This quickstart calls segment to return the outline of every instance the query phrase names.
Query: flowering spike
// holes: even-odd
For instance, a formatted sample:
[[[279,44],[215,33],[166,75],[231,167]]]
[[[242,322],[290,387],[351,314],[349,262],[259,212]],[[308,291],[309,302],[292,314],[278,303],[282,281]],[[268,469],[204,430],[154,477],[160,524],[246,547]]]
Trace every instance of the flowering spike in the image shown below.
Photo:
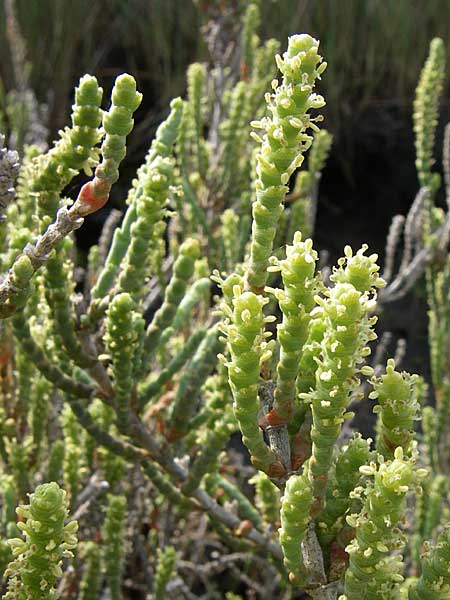
[[[59,488],[56,482],[39,485],[31,496],[29,505],[20,505],[16,511],[21,518],[20,528],[24,537],[10,540],[10,544],[14,558],[4,574],[9,577],[7,593],[3,597],[8,600],[12,600],[18,597],[22,597],[31,600],[51,600],[56,597],[56,584],[62,573],[61,566],[63,558],[73,556],[71,551],[77,546],[76,532],[79,526],[75,520],[65,524],[68,514],[65,492]],[[17,590],[21,591],[17,597]]]
[[[267,97],[268,109],[272,116],[265,117],[259,125],[265,131],[260,152],[257,157],[256,201],[253,206],[253,223],[250,262],[247,269],[246,280],[248,287],[259,294],[267,282],[267,269],[277,225],[282,209],[282,202],[288,189],[286,184],[294,169],[301,165],[303,154],[310,146],[312,139],[306,132],[311,126],[312,120],[308,112],[310,108],[321,108],[325,103],[323,98],[312,93],[314,86],[326,66],[318,52],[318,41],[305,34],[290,37],[287,50],[282,57],[277,56],[277,64],[283,75],[282,83]],[[302,125],[300,129],[291,124],[292,117],[299,119]]]

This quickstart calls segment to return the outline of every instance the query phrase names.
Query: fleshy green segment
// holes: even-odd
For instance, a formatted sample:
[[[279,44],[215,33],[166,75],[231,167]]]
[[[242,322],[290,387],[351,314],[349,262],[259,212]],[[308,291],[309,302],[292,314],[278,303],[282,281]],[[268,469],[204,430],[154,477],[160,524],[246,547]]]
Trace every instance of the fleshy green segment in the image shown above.
[[[134,181],[128,197],[129,206],[121,227],[115,231],[110,250],[106,259],[105,265],[95,285],[92,289],[91,295],[94,301],[99,301],[105,296],[113,284],[117,271],[130,243],[131,237],[131,227],[137,217],[137,200],[144,191],[142,183],[146,178],[147,172],[158,155],[164,159],[169,157],[178,132],[181,118],[183,104],[181,98],[176,98],[171,103],[171,112],[165,121],[159,126],[147,156],[145,164],[138,170],[138,177]]]
[[[216,366],[218,353],[222,348],[222,342],[218,334],[218,328],[215,326],[209,330],[199,345],[190,363],[181,375],[176,393],[172,403],[167,419],[167,438],[173,440],[178,439],[187,434],[190,428],[190,423],[195,414],[195,404],[192,399],[200,388],[201,389],[207,378]]]
[[[258,390],[260,378],[260,365],[271,355],[266,350],[267,345],[264,340],[263,331],[265,320],[263,313],[263,306],[267,301],[252,292],[243,292],[239,285],[235,285],[233,289],[233,311],[224,305],[224,309],[228,314],[229,320],[224,323],[224,332],[227,336],[230,359],[226,364],[230,386],[234,397],[234,411],[242,433],[244,443],[250,452],[252,463],[258,468],[273,476],[281,475],[284,471],[284,467],[265,443],[258,424],[259,401],[258,396]]]
[[[399,549],[404,546],[404,539],[398,527],[405,510],[405,496],[422,473],[416,469],[413,460],[404,460],[402,448],[396,448],[394,460],[378,465],[372,463],[360,469],[363,474],[374,476],[373,482],[366,484],[364,504],[360,514],[347,517],[348,524],[355,529],[355,539],[347,546],[346,550],[350,557],[349,565],[345,578],[345,600],[367,600],[389,598],[395,598],[399,583],[403,581],[402,571],[403,567],[401,555],[391,554],[394,549]]]
[[[71,551],[77,546],[76,532],[79,526],[75,520],[65,525],[68,514],[65,492],[59,488],[56,482],[39,485],[31,496],[29,505],[20,505],[16,511],[23,520],[18,523],[18,527],[23,533],[25,539],[16,538],[9,541],[15,559],[9,565],[5,574],[9,578],[8,589],[4,599],[51,600],[57,598],[56,584],[62,574],[61,565],[63,558],[73,556]]]
[[[207,475],[205,479],[207,489],[214,494],[219,490],[225,492],[225,497],[236,504],[239,516],[252,522],[258,529],[262,530],[263,524],[259,514],[252,503],[247,497],[239,488],[239,487],[224,477],[215,472]]]
[[[178,256],[174,264],[172,277],[165,291],[163,303],[157,311],[147,329],[144,344],[144,354],[147,367],[157,347],[164,330],[171,325],[176,313],[178,306],[182,300],[186,292],[188,282],[194,272],[195,262],[200,256],[200,245],[197,239],[186,239],[180,247]]]
[[[58,246],[53,256],[46,263],[46,284],[45,293],[53,318],[53,327],[60,337],[65,350],[70,358],[81,368],[91,366],[94,358],[87,356],[77,336],[76,319],[73,310],[72,301],[74,294],[74,285],[72,278],[74,265],[68,257],[73,244],[66,237]]]
[[[136,299],[140,297],[145,289],[145,281],[148,276],[148,270],[149,260],[151,256],[156,225],[161,222],[165,214],[165,208],[173,173],[173,162],[168,158],[157,157],[152,164],[141,175],[142,194],[136,199],[137,220],[132,225],[130,231],[130,241],[119,277],[118,287],[121,291],[128,292]]]
[[[108,494],[108,503],[102,533],[104,543],[103,562],[104,560],[106,578],[110,592],[112,600],[122,600],[122,594],[121,589],[125,563],[124,564],[125,550],[125,533],[127,502],[125,496]]]
[[[102,112],[100,108],[103,91],[98,85],[96,78],[86,74],[80,81],[75,91],[75,102],[72,108],[72,128],[67,127],[60,132],[61,138],[48,153],[34,158],[32,169],[33,179],[30,187],[31,191],[37,193],[38,203],[41,213],[53,218],[59,204],[60,194],[64,188],[79,171],[83,169],[88,173],[98,160],[98,149],[94,148],[101,139],[101,134],[99,128],[102,118]]]
[[[101,557],[99,544],[90,541],[85,544],[85,550],[83,558],[84,567],[84,571],[80,586],[79,596],[77,600],[98,600],[101,584]]]
[[[134,311],[135,305],[130,295],[126,293],[121,293],[113,298],[107,312],[106,323],[105,345],[111,357],[112,362],[111,367],[112,375],[114,380],[116,396],[116,406],[119,425],[126,426],[129,420],[131,396],[135,381],[137,354],[140,349],[140,339],[143,333],[144,322],[141,316]]]
[[[271,116],[267,116],[258,122],[254,122],[253,126],[264,130],[263,139],[255,136],[261,143],[261,150],[257,157],[256,201],[253,206],[253,222],[250,260],[246,275],[246,283],[253,292],[261,293],[267,280],[267,271],[268,261],[271,254],[278,221],[282,211],[282,203],[288,190],[287,184],[291,175],[303,163],[303,154],[311,145],[312,137],[306,133],[309,128],[317,129],[308,111],[312,109],[322,108],[325,103],[322,97],[312,92],[316,81],[327,67],[318,53],[319,42],[306,34],[290,36],[287,50],[282,57],[277,56],[277,64],[283,75],[282,83],[274,82],[274,93],[267,95],[266,99]]]
[[[292,415],[295,395],[295,381],[297,376],[303,348],[308,336],[310,314],[315,305],[314,298],[318,290],[318,280],[314,277],[316,263],[318,256],[316,252],[312,247],[312,239],[301,242],[301,232],[295,232],[293,245],[286,248],[286,259],[279,261],[284,290],[274,290],[283,314],[283,321],[278,327],[278,333],[277,338],[280,344],[280,356],[277,368],[277,381],[274,396],[274,404],[272,413],[278,422],[287,422]]]
[[[428,187],[432,193],[439,187],[440,179],[439,175],[430,171],[434,161],[433,156],[436,126],[438,122],[439,102],[443,87],[445,75],[445,48],[442,39],[434,38],[430,45],[429,55],[423,68],[417,88],[413,114],[416,152],[416,167],[421,187]]]
[[[249,482],[255,485],[255,499],[256,505],[263,519],[264,523],[268,526],[272,525],[272,527],[279,518],[280,502],[280,491],[271,481],[265,473],[261,472],[257,472]]]
[[[175,549],[171,546],[167,546],[162,550],[158,548],[158,559],[155,576],[155,588],[154,592],[155,596],[155,600],[163,600],[167,598],[166,591],[167,585],[175,570],[175,566],[177,557]]]
[[[235,419],[230,406],[223,416],[215,421],[214,426],[207,430],[206,434],[200,439],[200,449],[190,468],[188,478],[182,487],[182,491],[187,495],[191,495],[199,486],[202,479],[208,473],[214,472],[218,456],[230,438],[231,434],[236,430]]]
[[[310,519],[310,511],[313,501],[313,494],[311,485],[305,473],[301,475],[294,475],[289,478],[287,482],[284,494],[281,500],[281,526],[279,530],[279,538],[284,557],[284,563],[289,573],[289,577],[292,583],[301,583],[304,569],[302,556],[301,543],[303,541]]]
[[[337,458],[333,476],[327,489],[324,509],[319,518],[318,527],[319,539],[323,547],[327,547],[344,525],[345,521],[344,517],[350,506],[350,494],[357,485],[361,477],[359,468],[368,463],[370,454],[370,440],[364,440],[360,434],[356,434],[354,438],[342,449]]]
[[[355,256],[348,246],[345,250],[346,258],[340,260],[340,268],[336,270],[333,276],[336,285],[327,292],[327,298],[316,298],[319,305],[315,312],[316,316],[322,319],[326,326],[320,345],[320,354],[317,358],[317,369],[315,373],[315,389],[301,396],[311,404],[313,422],[311,431],[312,447],[312,455],[309,465],[309,473],[313,482],[314,492],[318,499],[323,498],[327,483],[328,474],[332,461],[334,446],[340,433],[350,393],[356,390],[359,384],[357,374],[361,372],[371,374],[373,370],[364,366],[360,372],[359,366],[371,351],[365,344],[376,338],[373,327],[377,319],[368,315],[375,309],[374,286],[381,287],[385,283],[378,275],[378,267],[375,263],[376,255],[365,257],[363,247]]]
[[[448,527],[439,535],[436,545],[428,549],[426,553],[421,560],[421,575],[417,582],[413,583],[410,588],[408,598],[410,600],[444,600],[450,596],[450,530]]]
[[[322,128],[314,137],[313,145],[309,155],[308,164],[308,174],[312,179],[316,179],[321,173],[324,168],[328,158],[333,140],[333,136],[326,130]]]
[[[122,74],[116,78],[111,97],[111,105],[108,111],[103,114],[102,124],[106,134],[101,147],[102,161],[95,170],[95,176],[91,184],[92,197],[100,202],[108,197],[111,187],[117,180],[119,176],[118,168],[126,153],[126,137],[132,130],[134,125],[133,114],[139,106],[142,100],[142,94],[136,91],[136,83],[133,77],[127,74]]]
[[[378,378],[373,378],[371,382],[375,390],[368,397],[378,399],[378,406],[374,407],[374,412],[378,413],[377,440],[376,446],[377,452],[387,460],[392,459],[396,448],[401,446],[406,455],[410,455],[414,432],[413,426],[415,420],[419,419],[420,405],[414,385],[417,380],[417,376],[412,376],[407,373],[401,373],[395,370],[395,362],[391,359],[387,362],[386,374]]]

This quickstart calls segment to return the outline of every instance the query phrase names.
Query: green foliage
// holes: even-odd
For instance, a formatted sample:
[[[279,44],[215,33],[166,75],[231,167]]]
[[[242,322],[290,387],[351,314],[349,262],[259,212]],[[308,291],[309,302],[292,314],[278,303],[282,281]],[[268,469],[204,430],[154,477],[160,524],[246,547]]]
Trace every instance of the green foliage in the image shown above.
[[[80,584],[80,588],[78,600],[94,600],[98,598],[101,581],[101,565],[100,558],[101,558],[99,545],[93,542],[87,542],[84,548],[84,561],[85,567],[82,580]]]
[[[177,558],[175,548],[168,546],[162,550],[158,548],[158,559],[155,576],[155,600],[163,600],[166,596],[166,588],[175,568],[176,558]]]
[[[416,167],[418,174],[419,182],[422,187],[427,187],[433,192],[439,187],[440,181],[438,175],[432,173],[431,168],[434,161],[433,157],[440,96],[442,91],[445,69],[445,54],[443,41],[438,37],[431,41],[429,56],[424,66],[416,92],[414,107],[414,129],[416,137]]]
[[[281,500],[281,508],[280,512],[281,524],[279,531],[280,542],[284,556],[284,563],[289,573],[289,577],[292,583],[300,583],[304,575],[304,570],[301,547],[301,543],[305,535],[310,519],[309,514],[313,501],[313,494],[311,485],[307,478],[307,474],[301,475],[294,475],[289,478],[286,485],[285,492]]]
[[[402,447],[406,456],[411,454],[414,431],[414,421],[418,419],[420,407],[415,386],[417,378],[408,374],[395,371],[395,362],[391,359],[387,362],[386,374],[379,378],[373,378],[372,383],[374,390],[369,397],[378,399],[378,405],[373,411],[378,413],[379,423],[377,430],[377,452],[387,460],[393,459],[394,450],[398,447]]]
[[[121,585],[124,569],[125,543],[126,503],[126,498],[123,496],[110,495],[108,495],[105,519],[102,532],[102,536],[104,541],[104,547],[103,558],[105,566],[105,574],[107,583],[113,600],[119,600],[122,598]]]
[[[4,598],[35,599],[51,599],[57,597],[55,585],[62,574],[61,564],[63,558],[73,556],[71,551],[76,547],[77,539],[75,534],[78,528],[77,521],[72,521],[65,524],[68,514],[64,491],[60,489],[56,483],[41,484],[30,497],[30,505],[20,505],[17,510],[18,515],[24,519],[17,525],[23,533],[23,538],[14,538],[9,541],[14,558],[8,567],[5,574],[8,578],[8,590]]]
[[[367,598],[394,595],[399,583],[403,580],[402,573],[402,557],[388,554],[393,549],[400,549],[405,543],[397,526],[401,519],[405,506],[405,496],[414,482],[414,466],[411,460],[404,460],[402,448],[397,448],[393,461],[389,461],[378,466],[374,463],[359,468],[363,474],[374,477],[373,482],[366,484],[365,488],[359,488],[357,493],[364,494],[364,505],[360,515],[350,515],[347,519],[350,526],[356,529],[355,540],[350,543],[346,550],[350,556],[349,568],[345,577],[345,599]],[[419,470],[416,475],[424,475]]]
[[[121,293],[113,298],[109,306],[106,318],[105,346],[111,356],[112,362],[111,367],[115,388],[117,405],[116,405],[119,427],[126,427],[129,421],[130,407],[130,398],[133,389],[136,364],[140,364],[140,339],[143,334],[144,322],[141,316],[134,312],[135,305],[129,293]]]
[[[274,93],[267,104],[272,116],[253,123],[254,127],[263,129],[264,137],[255,136],[261,144],[261,149],[257,156],[256,201],[253,206],[253,223],[251,251],[247,274],[247,282],[251,289],[258,292],[263,288],[267,280],[267,262],[272,251],[277,223],[282,212],[282,202],[288,190],[287,185],[291,175],[303,163],[303,154],[311,145],[312,137],[306,133],[309,128],[316,130],[315,119],[310,117],[308,110],[324,107],[323,97],[313,93],[315,82],[325,70],[326,64],[318,53],[318,42],[306,34],[290,37],[288,49],[282,57],[278,57],[277,64],[283,75],[282,85],[274,84]]]
[[[258,425],[258,413],[259,409],[258,396],[259,373],[262,363],[270,357],[270,351],[266,350],[267,344],[264,340],[263,331],[264,322],[269,317],[263,318],[263,307],[265,303],[262,298],[251,292],[244,292],[237,284],[233,289],[233,311],[224,304],[224,309],[228,308],[230,322],[226,322],[224,331],[227,336],[229,352],[231,357],[230,361],[224,363],[228,370],[230,386],[235,400],[234,407],[235,415],[243,435],[243,440],[250,452],[253,464],[271,475],[275,475],[283,468],[273,453],[267,448]]]
[[[437,543],[434,547],[429,547],[424,557],[422,557],[422,573],[417,582],[414,582],[410,585],[408,595],[409,600],[418,600],[423,598],[425,600],[433,600],[443,598],[448,594],[450,583],[448,565],[450,558],[449,534],[448,529],[439,536]]]
[[[0,483],[0,569],[9,562],[6,598],[54,598],[65,593],[83,600],[104,595],[106,586],[114,600],[143,589],[159,599],[196,589],[206,597],[233,597],[246,583],[270,597],[304,596],[335,600],[343,586],[346,598],[446,597],[448,585],[448,412],[450,390],[447,360],[449,264],[446,254],[446,215],[433,205],[438,180],[431,171],[438,101],[443,71],[442,42],[434,41],[418,90],[415,115],[419,183],[434,188],[425,199],[424,246],[401,271],[417,278],[426,269],[430,319],[430,341],[436,409],[420,405],[425,387],[420,377],[397,371],[391,358],[384,373],[377,361],[368,364],[380,305],[390,291],[379,274],[378,256],[346,247],[336,267],[319,271],[313,237],[318,185],[333,141],[329,132],[317,130],[324,99],[313,90],[327,66],[318,52],[319,42],[307,34],[291,36],[285,53],[275,59],[282,77],[262,99],[271,78],[276,41],[261,42],[258,33],[263,3],[198,2],[199,9],[214,20],[204,29],[212,61],[192,64],[187,74],[187,100],[174,99],[129,190],[122,223],[113,212],[84,270],[72,236],[85,217],[105,205],[118,175],[141,96],[131,75],[117,77],[108,111],[101,111],[101,91],[94,77],[85,75],[76,91],[71,125],[49,151],[26,147],[16,189],[12,190],[16,168],[1,150],[0,164],[7,186],[0,197],[6,219],[0,239],[3,277],[0,284],[0,451],[3,473]],[[375,443],[354,431],[352,408],[368,394],[378,399]],[[65,525],[68,504],[79,520],[82,551],[71,572],[61,561],[75,545],[76,522]],[[73,202],[61,194],[74,191],[68,185],[82,169],[90,179],[77,189]],[[30,505],[20,505],[16,523],[13,507],[30,495]],[[405,247],[413,228],[410,216],[405,226]],[[224,572],[222,588],[211,574]],[[422,436],[415,432],[415,422],[422,417]],[[247,136],[250,124],[263,132]]]

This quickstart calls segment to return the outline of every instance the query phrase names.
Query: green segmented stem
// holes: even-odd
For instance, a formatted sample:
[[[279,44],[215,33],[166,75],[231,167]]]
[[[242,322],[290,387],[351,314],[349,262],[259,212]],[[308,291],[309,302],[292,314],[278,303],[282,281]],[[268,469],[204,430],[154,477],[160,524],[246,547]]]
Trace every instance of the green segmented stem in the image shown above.
[[[373,598],[396,597],[396,591],[403,580],[402,573],[403,566],[401,555],[390,555],[391,550],[401,548],[404,544],[404,540],[397,526],[402,519],[405,509],[405,497],[419,476],[423,475],[422,471],[416,470],[412,461],[403,459],[403,451],[400,446],[395,452],[394,460],[381,464],[377,467],[375,463],[359,468],[362,473],[374,477],[373,482],[366,484],[364,505],[359,515],[351,515],[347,517],[348,524],[355,529],[355,539],[347,546],[346,551],[350,557],[349,566],[345,576],[345,600],[372,600]]]
[[[293,237],[295,231],[302,231],[305,237],[312,236],[314,232],[316,216],[316,210],[318,187],[322,171],[328,158],[332,142],[333,137],[327,130],[323,129],[314,135],[314,139],[312,147],[309,154],[308,165],[308,171],[297,172],[294,188],[290,198],[293,201],[288,215],[288,224],[286,240],[290,241]]]
[[[181,110],[180,125],[178,129],[178,133],[175,146],[176,150],[177,164],[179,165],[181,173],[186,173],[188,170],[190,157],[188,143],[188,135],[189,107],[187,101],[182,101]]]
[[[123,457],[116,455],[110,451],[102,448],[99,454],[99,459],[105,476],[105,480],[108,482],[110,491],[115,494],[120,484],[127,475],[127,464]]]
[[[436,472],[439,463],[438,456],[438,444],[437,433],[439,428],[437,416],[435,409],[430,406],[425,406],[422,411],[422,419],[423,441],[425,451],[428,460],[428,464],[433,472]]]
[[[312,236],[314,232],[312,225],[312,216],[311,181],[310,173],[307,171],[302,171],[297,174],[293,195],[295,199],[290,205],[290,210],[287,216],[288,222],[286,238],[289,243],[296,231],[302,231],[305,236]]]
[[[39,377],[35,383],[32,396],[31,417],[31,425],[33,440],[38,453],[45,438],[48,422],[50,403],[50,394],[52,390],[51,384],[44,377]]]
[[[277,328],[277,338],[280,344],[280,355],[277,367],[277,380],[274,395],[274,404],[271,413],[278,421],[287,423],[292,415],[294,410],[295,384],[303,347],[308,337],[310,314],[315,305],[314,297],[318,291],[318,281],[315,276],[315,267],[318,256],[312,246],[312,239],[301,242],[301,232],[296,232],[294,236],[293,245],[286,247],[286,259],[279,261],[283,286],[283,290],[274,290],[283,314],[283,321]]]
[[[47,472],[47,477],[48,481],[52,482],[59,482],[62,478],[65,448],[64,440],[56,440],[51,444],[50,453]]]
[[[118,289],[124,292],[130,293],[135,300],[139,299],[145,291],[144,281],[148,275],[148,265],[151,254],[156,225],[161,222],[165,214],[165,209],[173,174],[173,161],[167,158],[157,157],[141,177],[142,193],[136,199],[136,207],[137,219],[130,227],[130,243],[123,261],[119,276]]]
[[[11,524],[16,525],[16,515],[15,510],[17,502],[17,494],[15,488],[15,484],[14,477],[11,475],[2,474],[0,481],[0,487],[2,499],[2,507],[1,518],[2,526],[6,531],[10,526]]]
[[[228,377],[234,400],[234,411],[242,433],[244,443],[250,452],[252,463],[270,476],[275,476],[283,474],[285,470],[281,462],[266,444],[258,424],[259,403],[258,394],[260,379],[260,369],[262,362],[271,356],[267,353],[263,333],[263,328],[266,320],[263,315],[263,307],[268,301],[251,292],[244,292],[237,284],[233,288],[233,311],[227,306],[223,306],[229,316],[229,321],[225,321],[223,329],[227,336],[227,344],[231,359],[225,363],[228,370]]]
[[[306,34],[290,36],[287,49],[282,58],[277,55],[277,64],[284,77],[280,86],[276,81],[274,94],[267,96],[268,108],[273,117],[266,117],[252,125],[263,129],[265,133],[261,143],[261,150],[257,157],[256,201],[253,206],[253,220],[250,261],[247,269],[246,280],[248,287],[255,292],[261,293],[267,280],[267,267],[279,218],[282,211],[282,203],[288,190],[287,184],[291,175],[303,162],[303,154],[311,144],[312,138],[306,133],[308,129],[316,127],[308,112],[312,108],[322,108],[325,103],[322,97],[312,93],[315,83],[327,66],[318,53],[318,41]]]
[[[221,216],[222,232],[224,251],[224,260],[223,262],[226,270],[231,271],[235,266],[239,257],[239,217],[235,211],[231,209],[226,209]]]
[[[177,555],[175,550],[172,546],[167,546],[163,549],[158,549],[157,558],[154,587],[154,596],[155,600],[165,600],[167,596],[166,588],[175,570]]]
[[[102,536],[104,541],[103,552],[103,558],[107,583],[110,591],[112,600],[121,600],[123,596],[121,591],[124,569],[125,565],[124,561],[125,555],[125,535],[126,513],[127,504],[125,496],[108,494],[105,519],[102,530]]]
[[[0,305],[0,318],[4,318],[12,314],[20,308],[24,306],[31,292],[30,283],[32,277],[34,273],[34,269],[29,257],[25,255],[22,255],[15,260],[10,270],[11,278],[11,285],[14,291],[8,303]]]
[[[199,63],[193,63],[188,67],[187,74],[187,86],[188,90],[187,111],[188,121],[187,119],[188,134],[188,138],[193,141],[193,145],[191,149],[194,155],[195,165],[198,172],[202,172],[201,165],[201,142],[203,125],[202,124],[202,101],[203,89],[205,84],[206,74],[205,66]]]
[[[13,475],[18,497],[22,500],[25,498],[30,489],[30,480],[28,467],[30,459],[30,448],[29,444],[20,443],[15,437],[7,440],[6,446],[8,451],[9,458],[8,462]]]
[[[76,397],[87,398],[91,397],[96,388],[85,383],[76,381],[69,377],[58,367],[51,363],[42,349],[36,344],[31,335],[29,322],[23,312],[18,311],[13,318],[13,323],[15,334],[23,350],[34,363],[38,369],[46,379],[55,385],[59,389],[63,390]]]
[[[278,521],[280,508],[280,494],[279,490],[271,481],[265,473],[259,471],[248,481],[256,487],[255,502],[257,507],[263,518],[264,524],[272,526]]]
[[[174,486],[169,477],[161,468],[159,465],[150,460],[146,459],[141,465],[144,472],[152,483],[164,497],[166,499],[175,505],[192,511],[195,506],[191,501],[181,494],[177,487]]]
[[[222,417],[215,421],[214,425],[206,433],[200,443],[200,449],[189,469],[188,479],[183,483],[182,490],[186,495],[190,495],[194,490],[198,488],[204,475],[213,471],[218,456],[230,438],[231,434],[235,431],[236,427],[235,421],[233,413],[227,412]]]
[[[164,330],[171,325],[176,313],[178,307],[186,292],[188,282],[194,272],[195,262],[200,257],[200,245],[198,241],[194,239],[187,239],[180,247],[178,256],[174,264],[172,277],[165,291],[163,303],[154,316],[152,321],[147,328],[144,343],[144,347],[145,367],[147,367],[157,347]]]
[[[199,391],[217,363],[217,354],[222,348],[222,343],[219,337],[218,327],[216,326],[209,330],[198,347],[188,367],[181,376],[175,397],[171,406],[171,410],[168,416],[168,438],[174,440],[183,436],[189,431],[190,425],[190,421],[194,414],[197,407],[193,400],[198,389]]]
[[[70,510],[74,509],[82,483],[82,478],[85,472],[84,458],[81,446],[81,428],[70,406],[66,403],[61,415],[61,423],[64,436],[65,445],[63,466],[64,480],[64,487],[68,493],[69,505]]]
[[[443,600],[449,596],[450,592],[450,529],[447,527],[439,536],[436,545],[428,548],[426,553],[421,559],[421,575],[417,582],[413,583],[409,589],[408,600]]]
[[[368,341],[375,338],[372,328],[376,321],[374,317],[369,318],[368,314],[375,306],[374,302],[359,292],[351,284],[339,283],[329,291],[329,296],[326,300],[320,299],[320,308],[327,325],[326,331],[321,344],[322,353],[318,361],[315,389],[303,397],[311,402],[313,421],[311,433],[312,445],[312,455],[309,465],[310,475],[313,481],[316,496],[321,499],[325,490],[335,444],[338,439],[350,393],[359,385],[357,365],[363,361],[366,354],[366,345]]]
[[[181,121],[183,109],[183,102],[181,98],[177,97],[170,102],[170,111],[168,117],[159,125],[155,135],[155,138],[152,142],[150,150],[146,158],[146,164],[149,165],[155,160],[156,156],[169,157],[172,153],[173,147],[177,138]]]
[[[439,186],[440,179],[438,174],[432,173],[431,168],[434,162],[434,150],[436,126],[438,122],[440,97],[442,93],[445,75],[445,47],[441,38],[435,38],[431,41],[429,54],[422,71],[416,91],[413,114],[416,154],[416,165],[420,186],[429,188],[432,194]]]
[[[82,347],[77,335],[75,317],[72,306],[73,288],[73,266],[67,257],[68,252],[72,246],[69,240],[65,240],[58,245],[56,254],[46,262],[46,282],[45,291],[47,300],[52,310],[52,315],[57,333],[60,337],[68,356],[79,366],[83,368],[92,366],[93,358],[88,356]]]
[[[155,398],[159,395],[165,384],[169,382],[172,378],[194,354],[207,333],[207,329],[199,329],[189,337],[186,343],[177,355],[170,361],[166,367],[162,369],[157,378],[153,380],[140,390],[138,403],[140,408],[144,407],[147,402]]]
[[[96,542],[88,541],[84,546],[83,559],[84,565],[84,569],[79,591],[78,600],[98,600],[102,578],[101,573],[101,555],[99,546]]]
[[[309,326],[309,334],[306,343],[304,344],[296,381],[296,413],[293,422],[293,431],[295,432],[301,424],[307,411],[308,407],[304,400],[302,395],[314,388],[315,384],[315,376],[317,368],[316,357],[320,355],[322,341],[327,327],[326,323],[320,316],[312,314]]]
[[[240,74],[242,79],[247,81],[251,76],[253,72],[255,59],[255,51],[259,41],[256,31],[259,28],[261,19],[259,7],[255,2],[250,2],[243,16],[242,21],[241,46]]]
[[[373,410],[377,413],[380,424],[377,428],[377,438],[376,449],[386,460],[393,459],[395,448],[401,446],[407,456],[411,453],[411,448],[414,436],[414,421],[419,419],[420,404],[415,387],[417,376],[412,376],[407,373],[395,371],[395,363],[393,359],[387,361],[386,374],[380,377],[371,380],[374,390],[368,398],[377,399],[379,404]]]
[[[363,439],[360,434],[356,434],[339,453],[336,462],[334,472],[327,489],[324,508],[318,520],[318,534],[322,547],[326,548],[345,524],[344,517],[350,506],[351,499],[349,495],[358,484],[362,476],[358,468],[368,463],[370,454],[370,440]]]
[[[422,485],[423,493],[422,501],[424,505],[423,510],[423,515],[421,531],[423,540],[427,540],[431,539],[436,528],[443,521],[443,507],[448,496],[449,486],[449,481],[447,475],[438,475],[433,477],[430,486],[425,481]]]
[[[315,494],[320,503],[326,488],[328,473],[332,461],[333,449],[340,433],[349,396],[359,386],[358,372],[372,374],[372,369],[368,367],[357,368],[371,351],[365,344],[377,337],[372,328],[378,318],[369,316],[376,306],[374,297],[375,286],[380,287],[385,283],[378,275],[379,268],[376,264],[376,255],[364,256],[365,245],[355,256],[348,245],[345,249],[345,258],[339,260],[340,267],[331,276],[337,284],[327,292],[327,299],[317,298],[319,306],[316,310],[326,324],[326,329],[320,344],[321,354],[316,358],[317,362],[315,389],[301,396],[311,403],[313,422],[311,431],[312,447],[312,455],[309,465],[309,471],[313,484]]]
[[[101,300],[112,286],[118,269],[130,243],[131,237],[131,226],[137,218],[137,199],[143,192],[141,178],[145,178],[148,169],[157,156],[164,158],[169,158],[176,139],[181,120],[183,101],[179,97],[170,103],[171,110],[169,116],[158,128],[144,164],[138,172],[138,177],[134,182],[128,199],[129,207],[120,228],[116,229],[104,266],[91,292],[91,299],[96,300]]]
[[[111,105],[108,111],[103,113],[102,123],[105,134],[101,147],[102,162],[96,167],[94,179],[83,186],[77,201],[86,206],[87,215],[100,207],[107,201],[112,185],[118,180],[119,174],[118,168],[126,153],[126,137],[132,130],[134,125],[133,114],[142,101],[142,94],[136,91],[136,83],[133,77],[127,74],[122,74],[116,78],[111,95]]]
[[[141,327],[142,317],[134,312],[135,304],[130,295],[122,292],[113,298],[107,312],[106,323],[105,345],[112,359],[111,369],[114,381],[118,422],[121,427],[126,427],[131,409],[131,397],[135,382],[135,368],[136,354],[139,349],[139,331]]]
[[[233,89],[230,94],[228,119],[221,125],[221,137],[223,146],[223,150],[220,163],[223,169],[221,188],[227,194],[232,195],[236,182],[236,165],[238,165],[241,158],[240,152],[241,148],[242,129],[249,126],[243,119],[246,115],[244,110],[247,86],[244,82],[239,81]]]
[[[273,78],[276,74],[276,64],[274,64],[273,57],[280,51],[280,43],[278,40],[271,38],[255,50],[254,62],[254,66],[247,94],[245,121],[248,122],[254,114],[258,116],[263,112],[264,100],[264,93]]]
[[[61,138],[48,153],[34,159],[32,168],[33,178],[30,188],[32,192],[37,193],[38,202],[40,209],[43,214],[53,218],[59,204],[60,194],[78,172],[83,169],[89,173],[92,166],[98,162],[98,151],[95,147],[102,137],[99,128],[102,118],[102,112],[100,107],[103,91],[98,85],[96,78],[86,74],[80,81],[75,91],[75,102],[72,108],[72,128],[67,128],[60,133]]]
[[[17,510],[18,515],[24,520],[17,524],[26,539],[18,538],[9,541],[15,558],[8,567],[5,575],[9,577],[8,590],[4,598],[10,600],[21,598],[29,600],[52,600],[58,597],[55,586],[62,573],[61,565],[63,558],[73,556],[71,550],[75,548],[77,543],[76,533],[78,526],[77,521],[72,521],[65,525],[68,514],[64,491],[60,489],[56,482],[39,485],[34,493],[30,495],[30,505],[20,505]]]
[[[227,479],[218,473],[210,474],[205,478],[205,482],[209,491],[214,493],[219,487],[223,490],[228,498],[235,501],[238,507],[239,513],[242,518],[250,520],[259,530],[263,530],[263,524],[260,515],[250,500],[243,493],[239,488]]]
[[[33,408],[34,401],[36,398],[36,389],[33,384],[36,380],[36,370],[33,364],[28,359],[25,353],[18,346],[14,351],[15,357],[15,364],[17,372],[17,397],[15,411],[15,419],[19,430],[23,430],[27,416]],[[2,332],[2,337],[8,335],[7,330]],[[7,344],[7,340],[3,339],[3,344]]]
[[[165,345],[174,334],[188,324],[189,318],[194,308],[198,306],[200,302],[206,298],[209,298],[209,292],[211,285],[211,280],[207,277],[201,277],[188,288],[184,297],[178,307],[171,327],[166,329],[161,336],[160,343],[161,346]]]
[[[284,564],[289,573],[289,578],[292,584],[300,584],[304,576],[304,569],[301,546],[310,521],[310,511],[313,501],[313,494],[311,485],[306,474],[300,475],[293,475],[287,480],[285,491],[281,500],[281,509],[280,513],[281,525],[279,532],[279,538],[284,557]]]
[[[316,178],[319,176],[324,168],[328,158],[333,140],[333,136],[327,130],[323,129],[314,135],[314,138],[308,161],[308,171],[311,177]]]

